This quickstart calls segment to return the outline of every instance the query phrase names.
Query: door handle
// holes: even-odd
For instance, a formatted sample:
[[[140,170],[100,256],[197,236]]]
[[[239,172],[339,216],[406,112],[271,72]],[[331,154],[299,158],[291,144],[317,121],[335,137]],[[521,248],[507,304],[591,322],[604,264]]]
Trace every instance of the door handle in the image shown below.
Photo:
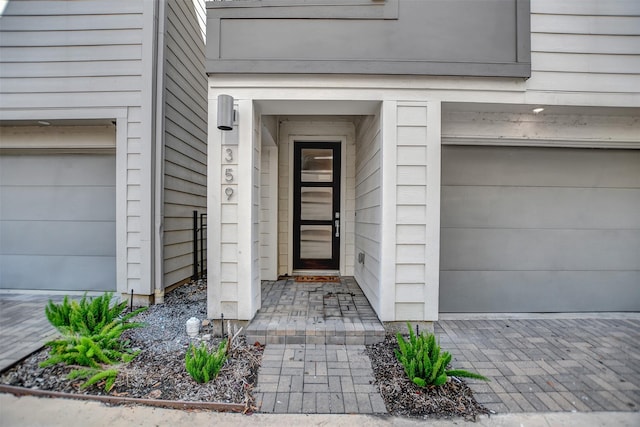
[[[335,221],[335,227],[336,231],[335,233],[335,237],[340,237],[340,221],[341,220],[337,219]]]

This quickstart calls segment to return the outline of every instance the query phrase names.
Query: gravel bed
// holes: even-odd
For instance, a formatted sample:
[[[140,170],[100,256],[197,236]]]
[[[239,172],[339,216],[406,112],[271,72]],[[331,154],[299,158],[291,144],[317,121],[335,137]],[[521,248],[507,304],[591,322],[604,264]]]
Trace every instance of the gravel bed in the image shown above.
[[[253,390],[261,360],[263,347],[246,345],[242,336],[235,340],[228,359],[216,379],[206,384],[196,383],[186,371],[184,364],[185,354],[190,342],[199,345],[199,338],[206,334],[213,334],[212,325],[204,325],[198,338],[191,340],[186,333],[186,321],[192,317],[206,319],[206,282],[200,281],[182,286],[167,294],[164,304],[154,305],[133,320],[145,323],[145,327],[128,330],[123,334],[123,338],[130,340],[132,348],[141,350],[140,354],[130,363],[119,366],[119,374],[113,388],[109,394],[114,396],[174,400],[231,403],[244,404],[247,411],[253,410]],[[0,383],[36,389],[74,393],[98,395],[107,395],[98,385],[82,390],[80,386],[84,380],[70,380],[65,377],[74,367],[60,364],[40,369],[39,364],[49,356],[46,348],[27,358],[20,364],[0,375]],[[217,348],[220,338],[203,341],[212,348]]]
[[[164,304],[154,305],[133,320],[145,323],[145,327],[128,330],[122,337],[130,341],[132,348],[142,350],[131,363],[118,366],[119,374],[112,390],[107,394],[121,397],[244,404],[247,412],[255,410],[253,392],[262,356],[263,347],[246,344],[242,335],[235,340],[226,363],[215,380],[203,385],[194,381],[186,371],[184,364],[185,353],[190,342],[199,343],[202,335],[213,334],[212,325],[205,321],[198,338],[190,341],[186,333],[186,321],[190,318],[206,319],[206,281],[195,281],[176,289],[166,295]],[[367,346],[367,352],[370,357],[377,385],[390,413],[397,416],[422,417],[462,417],[473,421],[479,415],[489,411],[476,402],[469,387],[462,381],[455,379],[440,387],[419,388],[407,378],[402,367],[395,357],[394,350],[397,346],[395,338],[389,336],[381,343]],[[28,388],[79,394],[106,395],[100,384],[83,389],[79,388],[85,380],[70,380],[66,378],[69,372],[77,367],[60,364],[44,368],[39,368],[39,363],[47,359],[49,353],[46,348],[28,357],[24,361],[0,375],[0,383]],[[220,338],[203,341],[212,348],[217,348]]]

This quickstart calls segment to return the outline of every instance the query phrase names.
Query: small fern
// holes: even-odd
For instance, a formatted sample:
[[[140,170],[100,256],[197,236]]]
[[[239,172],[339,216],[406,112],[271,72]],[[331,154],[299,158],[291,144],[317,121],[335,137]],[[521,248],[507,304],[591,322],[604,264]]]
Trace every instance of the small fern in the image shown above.
[[[397,335],[398,349],[395,350],[395,354],[398,361],[403,365],[405,372],[411,381],[421,387],[425,387],[429,385],[439,386],[444,384],[449,376],[466,377],[488,381],[487,378],[479,374],[462,370],[446,370],[452,358],[450,353],[445,351],[443,352],[437,343],[434,334],[427,334],[423,333],[419,335],[414,334],[410,324],[406,323],[410,334],[407,342],[399,332]]]
[[[74,370],[68,374],[67,379],[87,378],[87,381],[81,385],[81,388],[86,388],[103,380],[105,380],[104,391],[108,392],[112,389],[118,374],[118,370],[114,369],[107,369],[105,370],[93,368],[87,368],[81,369]]]
[[[185,366],[187,371],[196,382],[201,383],[206,383],[215,378],[218,374],[220,370],[227,358],[227,341],[223,340],[219,345],[216,351],[210,353],[204,341],[198,348],[190,344],[185,356]]]

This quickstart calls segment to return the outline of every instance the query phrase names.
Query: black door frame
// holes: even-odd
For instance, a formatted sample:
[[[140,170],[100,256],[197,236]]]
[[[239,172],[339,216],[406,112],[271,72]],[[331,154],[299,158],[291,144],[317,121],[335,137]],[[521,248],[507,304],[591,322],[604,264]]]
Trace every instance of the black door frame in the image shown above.
[[[341,196],[341,142],[329,141],[294,141],[293,194],[293,218],[292,222],[293,234],[293,270],[339,270],[340,266],[341,226],[340,228]],[[332,257],[328,259],[300,259],[300,229],[301,225],[332,225]],[[333,149],[333,182],[301,182],[301,151],[306,148],[327,149]],[[301,189],[303,187],[333,187],[333,218],[329,220],[301,220]]]

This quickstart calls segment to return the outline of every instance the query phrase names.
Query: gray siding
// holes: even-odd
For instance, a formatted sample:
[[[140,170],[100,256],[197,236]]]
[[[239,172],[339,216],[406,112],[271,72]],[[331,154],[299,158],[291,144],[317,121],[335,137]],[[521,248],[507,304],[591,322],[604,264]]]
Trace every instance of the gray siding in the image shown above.
[[[529,312],[544,311],[635,311],[640,308],[640,151],[590,149],[479,147],[443,147],[441,239],[441,311]]]
[[[373,1],[348,0],[315,2],[307,4],[290,0],[271,0],[267,1],[208,2],[208,18],[207,71],[211,73],[338,73],[446,75],[524,77],[530,76],[529,0],[485,0],[481,2],[470,0],[425,0],[421,1],[405,0]]]
[[[206,213],[206,155],[207,103],[206,74],[204,70],[204,3],[193,1],[169,0],[166,6],[165,59],[165,78],[164,165],[164,287],[169,286],[190,277],[192,273],[192,210]]]

